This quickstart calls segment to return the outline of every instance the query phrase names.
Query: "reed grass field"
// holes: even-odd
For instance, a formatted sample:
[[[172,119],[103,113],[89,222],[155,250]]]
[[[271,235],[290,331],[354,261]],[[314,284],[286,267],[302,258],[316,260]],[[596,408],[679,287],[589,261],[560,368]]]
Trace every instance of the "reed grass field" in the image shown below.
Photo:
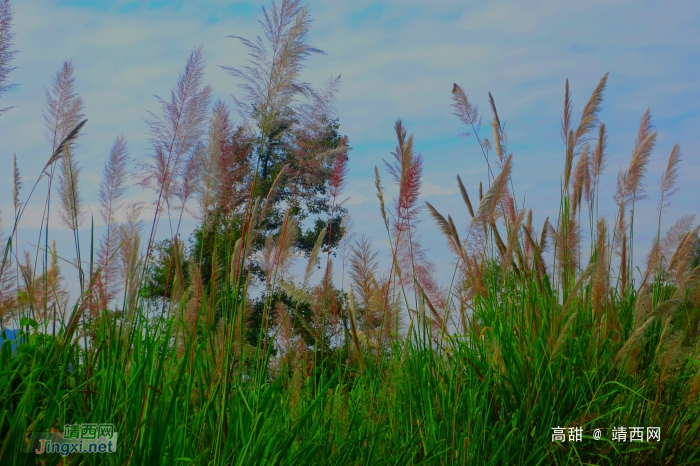
[[[352,142],[342,135],[334,103],[339,81],[334,78],[315,88],[302,79],[305,59],[322,51],[309,45],[310,11],[300,0],[279,0],[264,7],[258,38],[229,38],[248,52],[249,61],[226,69],[238,86],[230,103],[212,101],[212,89],[204,82],[205,58],[201,47],[191,52],[171,92],[159,99],[144,123],[149,133],[150,157],[135,160],[124,137],[116,137],[104,165],[97,211],[91,213],[82,194],[80,137],[91,124],[75,83],[73,62],[68,61],[55,73],[45,96],[46,164],[26,174],[0,146],[3,168],[12,171],[12,205],[3,205],[0,278],[0,465],[565,465],[700,465],[700,226],[691,211],[662,230],[672,199],[696,194],[675,191],[685,158],[678,143],[666,155],[656,149],[657,133],[649,110],[642,115],[627,167],[619,171],[613,198],[600,196],[601,175],[608,166],[608,130],[599,117],[609,75],[603,75],[575,112],[568,81],[564,76],[559,211],[538,225],[512,182],[518,175],[518,156],[509,151],[505,124],[490,93],[486,112],[480,112],[460,85],[451,83],[452,111],[479,152],[488,177],[471,193],[457,175],[459,193],[449,213],[421,200],[423,159],[402,119],[394,125],[396,147],[375,170],[376,208],[382,220],[390,260],[384,262],[370,237],[355,231],[343,199]],[[69,439],[72,425],[112,425],[117,439],[109,453],[37,452],[40,432]],[[13,3],[0,0],[0,108],[7,105],[11,73],[22,57],[13,50]],[[40,231],[29,248],[19,234],[30,200],[43,206]],[[648,253],[639,255],[634,226],[640,217],[654,218],[655,238]],[[446,242],[453,256],[447,263],[434,263],[425,244]],[[433,220],[430,241],[419,236],[416,224],[424,213]],[[71,233],[74,242],[57,246],[52,239],[57,225]],[[652,156],[665,159],[660,179],[648,170]],[[437,283],[436,269],[450,270],[451,283]],[[124,196],[134,186],[144,194],[138,202]],[[197,219],[192,233],[182,229],[183,218]],[[457,227],[452,216],[469,222],[466,231]],[[0,125],[12,116],[12,108],[0,113]],[[97,234],[96,220],[107,226]],[[600,210],[617,212],[607,219]]]

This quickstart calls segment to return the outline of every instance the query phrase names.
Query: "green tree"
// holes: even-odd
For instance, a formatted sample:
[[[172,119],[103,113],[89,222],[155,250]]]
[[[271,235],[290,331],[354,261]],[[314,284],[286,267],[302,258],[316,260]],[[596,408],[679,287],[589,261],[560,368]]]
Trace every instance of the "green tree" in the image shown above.
[[[311,22],[307,8],[297,0],[284,0],[263,10],[262,27],[264,36],[251,40],[234,37],[248,49],[250,61],[242,68],[222,67],[239,81],[242,96],[233,100],[241,122],[233,124],[230,109],[221,101],[216,103],[210,116],[208,135],[193,147],[191,155],[183,167],[174,194],[182,200],[183,210],[187,199],[196,199],[196,208],[189,209],[199,220],[183,259],[199,269],[204,287],[209,285],[214,270],[221,277],[238,279],[240,286],[249,274],[260,283],[265,283],[265,270],[253,253],[262,250],[270,240],[278,241],[293,224],[301,227],[285,247],[308,256],[321,231],[327,231],[322,250],[331,253],[343,236],[342,220],[346,214],[340,195],[346,173],[348,146],[347,137],[341,136],[339,121],[335,114],[335,97],[339,84],[339,76],[328,80],[317,89],[299,79],[307,58],[322,51],[307,44],[307,37]],[[170,295],[166,283],[171,282],[174,271],[170,259],[172,252],[170,243],[160,243],[161,252],[150,255],[154,264],[148,268],[147,295],[152,298],[157,294]]]

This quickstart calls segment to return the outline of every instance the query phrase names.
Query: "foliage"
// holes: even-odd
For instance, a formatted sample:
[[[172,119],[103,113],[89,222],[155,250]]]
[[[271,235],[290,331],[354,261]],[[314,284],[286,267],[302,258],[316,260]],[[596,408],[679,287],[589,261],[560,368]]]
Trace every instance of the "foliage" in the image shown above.
[[[177,256],[173,254],[173,243],[169,238],[155,243],[152,249],[153,258],[149,264],[145,274],[145,278],[141,292],[142,297],[157,306],[165,299],[172,299],[175,286],[174,281],[175,260],[179,260],[184,274],[185,282],[184,287],[190,286],[189,271],[186,265],[186,254],[183,250],[182,256]]]

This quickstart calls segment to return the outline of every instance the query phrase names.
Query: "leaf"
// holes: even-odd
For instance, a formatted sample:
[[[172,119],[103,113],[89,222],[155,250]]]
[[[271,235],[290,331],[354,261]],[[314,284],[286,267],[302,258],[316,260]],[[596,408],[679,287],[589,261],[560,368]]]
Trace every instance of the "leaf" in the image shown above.
[[[22,318],[20,321],[20,327],[24,327],[29,326],[33,328],[37,328],[38,327],[38,323],[33,319],[29,318]]]

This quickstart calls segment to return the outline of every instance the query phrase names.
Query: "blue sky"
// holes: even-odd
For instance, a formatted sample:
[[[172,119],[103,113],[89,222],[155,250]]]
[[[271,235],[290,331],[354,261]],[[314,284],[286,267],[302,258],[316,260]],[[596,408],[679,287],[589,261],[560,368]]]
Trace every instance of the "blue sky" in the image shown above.
[[[490,120],[487,97],[491,90],[508,129],[510,151],[514,152],[514,186],[519,202],[533,208],[538,225],[548,215],[555,215],[564,150],[559,134],[565,79],[570,78],[577,117],[602,74],[611,72],[601,117],[610,133],[609,163],[603,179],[602,195],[610,199],[619,167],[627,166],[640,116],[649,106],[660,136],[646,181],[650,199],[641,204],[639,246],[644,255],[655,228],[657,182],[674,142],[680,142],[684,154],[678,192],[666,218],[665,225],[685,213],[700,213],[693,191],[700,179],[700,79],[700,1],[607,1],[563,2],[549,0],[499,1],[322,1],[309,2],[314,22],[310,42],[328,54],[310,59],[304,79],[319,84],[330,75],[343,75],[338,107],[342,133],[347,134],[352,148],[349,180],[346,191],[357,229],[373,236],[379,249],[386,249],[374,190],[373,169],[395,147],[392,126],[401,116],[425,162],[423,198],[454,219],[464,229],[467,215],[456,188],[455,175],[459,173],[474,198],[480,181],[486,181],[486,170],[476,140],[457,136],[464,131],[450,109],[452,83],[459,83]],[[0,118],[0,157],[7,165],[16,152],[25,180],[34,180],[49,153],[42,126],[43,91],[64,59],[72,59],[76,68],[76,80],[89,120],[77,156],[84,168],[84,196],[95,205],[102,165],[116,135],[126,135],[132,157],[148,157],[146,112],[158,109],[154,95],[167,95],[190,51],[202,44],[208,61],[207,77],[217,96],[230,103],[237,83],[216,65],[237,66],[245,61],[245,50],[226,35],[255,36],[260,3],[223,1],[15,0],[16,70],[10,78],[20,86],[4,97],[1,105],[18,107]],[[444,282],[451,276],[450,257],[443,240],[426,214],[421,230]],[[7,221],[10,207],[10,169],[0,173],[0,201]],[[30,208],[24,231],[34,237],[40,218],[38,205]],[[59,243],[69,244],[67,232],[54,230]],[[134,188],[129,196],[144,196]]]

